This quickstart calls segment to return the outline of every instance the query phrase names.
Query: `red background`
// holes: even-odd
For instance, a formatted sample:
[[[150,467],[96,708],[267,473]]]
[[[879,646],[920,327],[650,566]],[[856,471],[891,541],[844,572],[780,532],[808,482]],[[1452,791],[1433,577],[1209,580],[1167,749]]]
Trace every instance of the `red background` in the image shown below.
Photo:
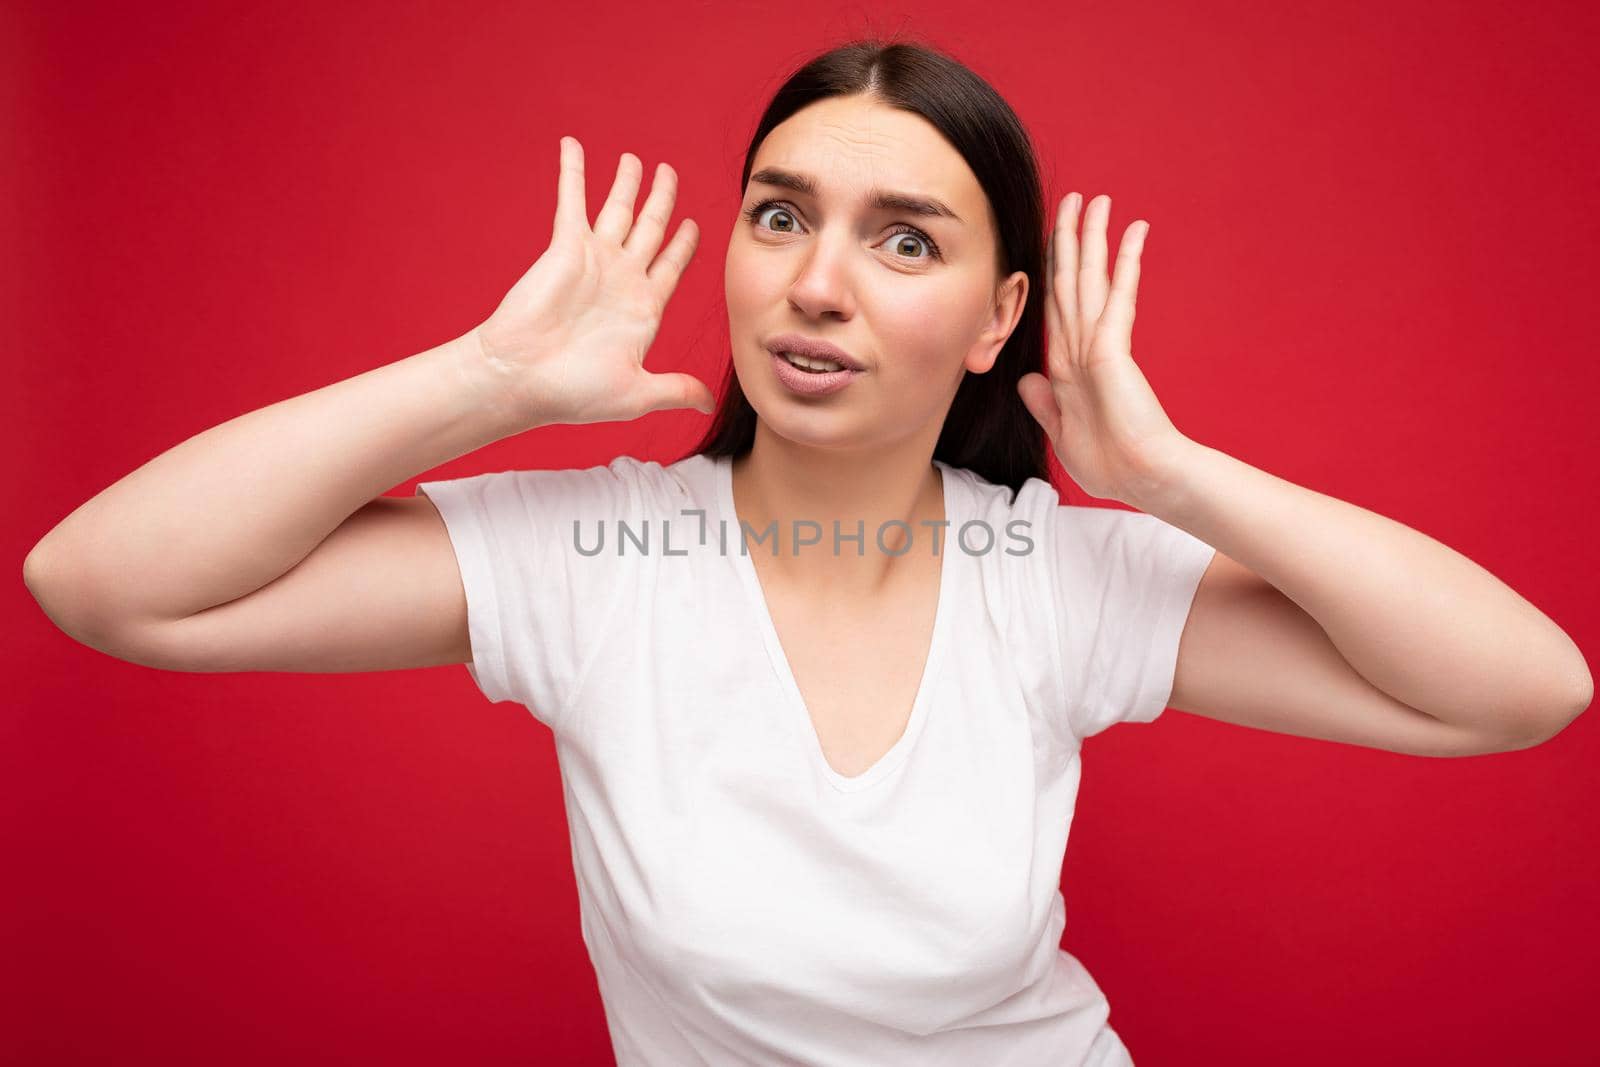
[[[226,419],[434,346],[480,322],[549,241],[561,134],[585,144],[593,216],[624,149],[679,169],[678,217],[695,217],[704,235],[647,365],[717,377],[727,336],[720,275],[746,136],[783,74],[818,50],[870,32],[904,30],[955,52],[1010,99],[1040,145],[1049,195],[1112,193],[1114,231],[1148,218],[1134,353],[1179,429],[1248,463],[1417,527],[1485,565],[1592,650],[1600,636],[1593,563],[1596,237],[1596,8],[1567,4],[1066,4],[1056,0],[983,9],[964,4],[558,5],[396,3],[5,7],[0,62],[7,86],[4,286],[12,491],[2,538],[15,575],[3,600],[10,697],[0,726],[4,892],[0,1041],[16,1063],[610,1062],[603,1010],[582,941],[552,735],[517,705],[487,705],[461,666],[379,674],[178,674],[123,663],[70,641],[38,610],[19,577],[23,554],[72,508],[165,449]],[[1600,724],[1588,715],[1543,747],[1486,757],[1437,761],[1247,730],[1171,711],[1155,726],[1116,729],[1092,741],[1065,871],[1066,940],[1109,994],[1113,1022],[1141,1064],[1579,1063],[1595,1053]],[[505,440],[421,477],[677,456],[703,424],[692,411],[623,424],[548,428]]]

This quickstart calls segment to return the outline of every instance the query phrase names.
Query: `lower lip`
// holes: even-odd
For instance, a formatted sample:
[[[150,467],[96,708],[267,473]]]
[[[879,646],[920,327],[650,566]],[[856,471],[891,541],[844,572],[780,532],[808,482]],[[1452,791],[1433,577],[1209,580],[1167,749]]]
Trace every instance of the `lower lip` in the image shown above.
[[[796,393],[813,396],[828,395],[843,389],[862,372],[846,369],[836,371],[815,373],[802,370],[790,363],[780,355],[773,352],[770,356],[775,374],[783,384]]]

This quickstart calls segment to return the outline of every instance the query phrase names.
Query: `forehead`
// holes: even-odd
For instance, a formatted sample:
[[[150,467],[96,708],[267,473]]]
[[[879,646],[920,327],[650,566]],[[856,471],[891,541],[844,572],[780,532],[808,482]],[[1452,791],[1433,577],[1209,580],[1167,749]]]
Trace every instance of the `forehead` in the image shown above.
[[[962,157],[927,120],[918,115],[859,97],[832,97],[808,106],[771,130],[752,161],[751,175],[769,166],[806,175],[818,183],[820,198],[847,206],[862,202],[873,191],[887,191],[934,198],[943,202],[969,223],[984,218],[987,201],[976,178]]]

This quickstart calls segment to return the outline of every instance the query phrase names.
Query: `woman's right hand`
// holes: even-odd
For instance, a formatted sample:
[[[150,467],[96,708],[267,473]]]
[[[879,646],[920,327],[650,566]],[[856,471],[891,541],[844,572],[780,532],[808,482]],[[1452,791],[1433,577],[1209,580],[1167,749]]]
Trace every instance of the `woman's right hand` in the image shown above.
[[[647,372],[641,365],[658,329],[665,308],[696,247],[699,232],[692,219],[683,220],[671,242],[662,250],[660,244],[676,198],[676,172],[660,163],[649,195],[637,219],[632,215],[642,176],[642,161],[631,153],[622,153],[613,187],[591,230],[587,216],[583,149],[574,137],[562,137],[558,199],[550,247],[512,287],[492,315],[474,330],[492,377],[503,386],[509,403],[533,425],[628,421],[657,410],[691,407],[709,413],[716,402],[711,390],[692,374]]]

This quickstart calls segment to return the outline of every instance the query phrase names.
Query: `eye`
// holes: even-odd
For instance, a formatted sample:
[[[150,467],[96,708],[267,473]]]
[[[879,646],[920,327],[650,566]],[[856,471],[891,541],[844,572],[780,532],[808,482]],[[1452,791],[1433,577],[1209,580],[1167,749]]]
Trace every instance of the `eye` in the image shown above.
[[[897,250],[900,242],[909,237],[927,247],[928,255],[905,254],[904,258],[936,260],[942,259],[942,253],[938,245],[928,234],[909,224],[899,223],[889,237],[895,241]],[[781,200],[767,199],[754,204],[743,212],[744,219],[752,224],[757,224],[762,216],[770,209],[776,209],[779,215],[789,218],[790,226],[797,225],[794,215]],[[792,229],[775,229],[771,232],[784,233],[796,232]]]
[[[892,235],[898,250],[901,240],[910,239],[920,242],[928,248],[929,254],[926,258],[937,260],[941,258],[940,251],[930,237],[908,224],[899,224],[900,228],[896,229]],[[910,256],[907,258],[922,258],[924,257]]]
[[[770,199],[759,202],[747,209],[744,214],[746,220],[754,224],[767,209],[775,207],[784,215],[788,216],[792,223],[793,217],[786,208],[782,207],[779,201]],[[779,230],[777,232],[791,232],[793,231]]]

